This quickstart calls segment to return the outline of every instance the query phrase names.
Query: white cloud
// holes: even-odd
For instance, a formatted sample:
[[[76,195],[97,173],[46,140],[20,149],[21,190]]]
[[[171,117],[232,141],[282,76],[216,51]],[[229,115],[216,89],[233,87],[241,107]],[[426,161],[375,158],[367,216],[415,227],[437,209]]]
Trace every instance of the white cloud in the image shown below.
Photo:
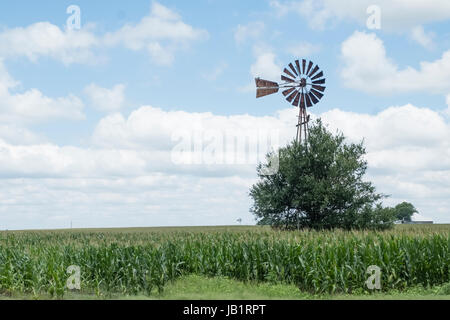
[[[24,56],[32,61],[36,61],[39,57],[48,56],[61,61],[66,64],[79,63],[92,63],[97,61],[90,49],[98,44],[98,39],[88,29],[74,30],[62,30],[58,27],[48,22],[39,22],[24,28],[20,27],[12,29],[7,29],[0,33],[0,56],[4,58],[14,58],[20,56]]]
[[[177,165],[172,162],[171,156],[172,150],[180,141],[172,139],[174,133],[200,133],[211,132],[239,134],[248,130],[248,123],[254,123],[253,128],[265,131],[275,124],[279,127],[287,119],[268,117],[253,117],[248,115],[230,116],[219,116],[209,113],[168,112],[152,107],[142,107],[126,118],[119,114],[106,116],[98,125],[93,136],[94,144],[89,148],[83,148],[67,146],[61,147],[51,144],[37,144],[29,146],[20,146],[0,141],[0,197],[0,209],[1,225],[10,228],[42,228],[67,226],[71,219],[77,227],[99,226],[191,225],[232,224],[240,217],[248,224],[254,221],[248,210],[250,205],[247,190],[254,181],[256,163],[221,165]],[[227,140],[224,146],[233,145],[232,140]],[[211,142],[206,141],[205,148]]]
[[[361,114],[341,111],[337,109],[326,112],[321,117],[329,126],[333,130],[339,129],[352,141],[356,142],[364,139],[366,147],[369,170],[368,179],[375,182],[378,191],[392,196],[385,203],[392,205],[402,201],[408,201],[414,203],[423,215],[432,217],[439,222],[450,221],[450,201],[448,197],[450,190],[450,142],[445,138],[450,136],[450,119],[446,119],[439,113],[426,108],[420,108],[410,105],[398,107],[391,107],[375,115]]]
[[[213,81],[220,77],[225,71],[228,67],[228,64],[224,62],[220,62],[217,66],[213,68],[213,69],[203,73],[202,76],[205,79],[209,81]]]
[[[117,176],[135,176],[143,173],[146,165],[145,159],[133,150],[104,150],[84,149],[70,146],[60,147],[49,143],[24,146],[12,145],[0,140],[0,148],[1,152],[0,163],[0,175],[5,176],[36,177],[46,178],[56,177],[71,178],[82,177]]]
[[[213,225],[228,225],[235,224],[237,218],[242,217],[244,225],[254,222],[248,209],[251,204],[245,191],[252,182],[238,177],[220,178],[194,178],[187,176],[153,174],[134,178],[125,178],[55,179],[21,179],[5,178],[0,180],[0,229],[68,228],[72,220],[74,228],[87,227],[109,227]]]
[[[418,27],[414,27],[411,31],[411,39],[418,43],[422,46],[428,49],[434,48],[434,44],[433,39],[435,36],[435,34],[431,32],[425,32],[424,28],[421,26],[416,26]]]
[[[151,106],[144,106],[134,111],[126,118],[118,113],[107,116],[100,121],[93,134],[93,145],[104,148],[113,148],[117,147],[130,149],[170,151],[177,143],[173,139],[174,134],[188,132],[190,134],[206,132],[217,132],[226,136],[227,132],[236,133],[242,131],[247,132],[254,130],[260,133],[269,134],[272,128],[279,131],[280,141],[286,141],[290,135],[286,125],[289,116],[284,113],[277,118],[269,117],[254,117],[247,115],[218,116],[211,113],[191,113],[183,111],[177,111],[167,112]],[[248,128],[248,123],[252,123],[252,128]]]
[[[449,117],[450,117],[450,95],[449,93],[446,97],[446,100],[447,108],[448,109],[444,110],[444,114]]]
[[[277,81],[281,74],[281,68],[276,62],[276,55],[272,52],[257,52],[256,62],[251,66],[250,73],[254,78],[259,77],[270,80]]]
[[[450,50],[443,53],[441,58],[432,62],[421,62],[419,70],[409,67],[401,69],[386,55],[386,50],[382,41],[374,33],[356,32],[342,43],[341,50],[342,59],[344,63],[341,69],[340,74],[346,86],[366,92],[373,93],[388,94],[398,92],[426,92],[446,94],[450,91]]]
[[[24,28],[22,27],[7,29],[0,33],[0,58],[14,58],[23,56],[35,62],[40,57],[50,57],[68,64],[78,63],[89,64],[104,62],[104,58],[97,56],[93,53],[93,48],[103,48],[113,46],[123,46],[134,51],[142,50],[147,51],[152,60],[157,64],[164,65],[169,65],[173,62],[175,53],[180,49],[188,47],[191,43],[208,37],[207,31],[195,28],[183,22],[181,17],[173,11],[157,2],[153,2],[150,14],[146,16],[137,24],[126,24],[119,30],[101,35],[94,35],[92,24],[88,24],[80,30],[64,30],[48,22],[39,22]]]
[[[153,2],[150,14],[146,16],[138,23],[134,25],[128,24],[116,31],[105,35],[103,41],[105,45],[110,46],[122,45],[129,49],[134,51],[147,50],[155,63],[166,65],[170,64],[173,60],[173,56],[179,47],[184,47],[194,41],[205,39],[208,35],[207,31],[201,29],[197,29],[185,23],[178,14],[166,7],[156,2]]]
[[[13,145],[32,145],[40,143],[45,141],[44,137],[16,124],[0,124],[0,139],[5,141]]]
[[[250,74],[252,78],[251,82],[248,84],[237,89],[242,92],[251,92],[255,90],[254,79],[259,77],[267,80],[278,81],[281,75],[281,69],[280,65],[276,62],[276,56],[272,49],[265,46],[254,45],[253,49],[253,53],[255,57],[256,61],[251,65],[250,70]]]
[[[19,84],[9,74],[5,69],[2,61],[0,61],[0,122],[15,123],[20,123],[43,122],[53,118],[73,119],[77,120],[84,119],[84,115],[82,111],[84,106],[83,102],[77,97],[71,94],[66,97],[52,98],[46,96],[37,89],[31,89],[21,93],[10,93],[11,89],[15,88]]]
[[[152,59],[155,63],[163,66],[167,66],[172,64],[174,60],[174,53],[170,50],[167,48],[163,48],[160,43],[156,42],[148,43],[147,50]]]
[[[311,28],[318,29],[323,29],[328,28],[339,22],[355,21],[364,27],[369,16],[366,11],[369,6],[374,5],[378,5],[381,10],[381,17],[382,21],[381,26],[383,30],[408,31],[415,26],[433,22],[443,21],[450,18],[450,2],[446,0],[431,0],[427,1],[415,0],[408,1],[402,0],[349,0],[344,3],[339,0],[314,0],[292,1],[284,1],[272,0],[271,6],[279,17],[290,13],[294,13],[298,14],[307,20]]]
[[[252,217],[248,211],[251,202],[247,195],[248,189],[255,180],[255,165],[176,165],[171,160],[171,153],[179,141],[173,139],[174,132],[195,133],[204,134],[209,131],[241,133],[247,131],[250,122],[253,129],[263,131],[278,130],[281,146],[295,136],[296,109],[292,108],[282,110],[273,116],[260,117],[247,115],[221,116],[210,113],[193,113],[181,111],[165,111],[152,107],[142,107],[126,117],[120,114],[108,115],[100,121],[93,135],[93,144],[87,148],[67,146],[61,147],[50,144],[17,145],[13,142],[0,141],[0,220],[10,228],[68,226],[71,219],[78,227],[121,226],[233,224],[239,216],[247,223],[252,223]],[[450,133],[450,120],[429,109],[406,105],[399,107],[391,107],[375,115],[352,113],[335,109],[320,115],[331,130],[340,129],[352,142],[365,139],[369,169],[367,179],[375,182],[378,191],[392,195],[387,204],[410,201],[419,209],[420,213],[439,222],[449,222],[450,202],[450,143],[447,138]],[[201,147],[208,148],[208,142]]]
[[[355,141],[363,137],[367,138],[365,142],[368,149],[372,152],[391,150],[398,150],[402,148],[411,149],[416,147],[431,148],[438,147],[438,148],[450,146],[450,143],[446,140],[441,138],[450,135],[450,123],[443,118],[439,113],[426,108],[420,108],[410,104],[403,106],[396,106],[387,108],[376,115],[363,114],[352,112],[346,112],[336,109],[323,113],[322,118],[330,124],[330,128],[341,130]],[[402,161],[406,161],[407,164],[418,159],[393,159],[392,160],[397,161],[396,168],[402,166]],[[439,161],[438,166],[446,162]],[[434,164],[430,163],[428,165],[432,166]]]
[[[100,87],[93,83],[85,88],[84,92],[89,98],[93,107],[106,112],[116,111],[123,107],[125,100],[125,96],[124,91],[126,86],[122,84],[116,84],[113,88],[109,89]]]
[[[274,9],[275,14],[279,17],[281,17],[291,12],[295,3],[296,2],[283,2],[276,0],[271,0],[269,4],[270,4],[270,7]]]
[[[288,48],[287,52],[295,57],[308,57],[320,51],[320,45],[313,44],[308,42],[301,42]]]
[[[248,41],[248,40],[252,40],[257,39],[261,37],[265,29],[265,24],[262,22],[259,21],[255,22],[251,22],[245,25],[238,25],[234,33],[234,37],[237,44],[242,44]]]

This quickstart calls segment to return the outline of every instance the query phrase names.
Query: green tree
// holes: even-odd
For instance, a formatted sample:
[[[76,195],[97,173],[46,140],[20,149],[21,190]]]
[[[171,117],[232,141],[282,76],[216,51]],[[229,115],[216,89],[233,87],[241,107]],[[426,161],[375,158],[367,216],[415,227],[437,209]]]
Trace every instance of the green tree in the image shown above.
[[[365,149],[362,142],[358,144],[346,144],[344,136],[340,133],[334,135],[328,131],[319,119],[311,125],[307,146],[294,141],[285,147],[279,149],[279,170],[273,174],[265,175],[271,165],[270,161],[258,165],[257,170],[259,181],[250,188],[250,195],[254,202],[251,210],[260,224],[268,224],[278,228],[287,229],[307,228],[322,229],[342,228],[347,229],[382,229],[392,227],[395,216],[393,208],[382,208],[380,201],[384,196],[375,192],[375,187],[370,183],[362,180],[367,168],[367,162],[362,158],[365,154]],[[275,153],[269,153],[267,159],[273,159]]]
[[[406,202],[403,202],[395,206],[394,211],[395,209],[396,218],[401,221],[405,221],[410,222],[411,218],[414,213],[418,213],[417,209],[410,203]]]

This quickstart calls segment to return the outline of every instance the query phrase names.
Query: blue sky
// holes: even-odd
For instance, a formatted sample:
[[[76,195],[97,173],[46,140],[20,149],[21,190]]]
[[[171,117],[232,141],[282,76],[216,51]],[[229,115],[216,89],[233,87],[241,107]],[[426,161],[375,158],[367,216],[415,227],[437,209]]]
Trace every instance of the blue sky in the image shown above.
[[[331,128],[341,130],[352,140],[366,139],[368,149],[369,175],[380,192],[392,195],[386,204],[409,201],[416,205],[420,213],[439,222],[450,222],[450,145],[447,141],[450,135],[450,4],[445,0],[420,1],[406,8],[402,1],[346,1],[321,0],[221,1],[57,1],[19,1],[0,5],[0,145],[0,184],[0,216],[4,223],[0,228],[66,228],[73,220],[76,227],[234,224],[239,217],[246,223],[253,223],[247,189],[256,179],[254,163],[221,165],[217,164],[175,165],[171,156],[176,145],[173,135],[179,130],[190,133],[217,130],[221,132],[257,129],[265,133],[276,131],[281,145],[294,136],[295,110],[278,94],[255,100],[254,76],[277,81],[282,69],[297,58],[306,58],[320,65],[327,79],[326,95],[310,112],[327,120]],[[66,8],[75,4],[81,9],[81,29],[68,30]],[[373,15],[366,10],[371,4],[380,9],[380,29],[369,28],[366,21]]]

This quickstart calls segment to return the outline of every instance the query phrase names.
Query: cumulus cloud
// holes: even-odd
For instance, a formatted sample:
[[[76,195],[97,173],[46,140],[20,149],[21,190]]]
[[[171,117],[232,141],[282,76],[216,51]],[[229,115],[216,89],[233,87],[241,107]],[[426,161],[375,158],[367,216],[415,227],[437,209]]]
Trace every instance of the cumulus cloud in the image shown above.
[[[420,63],[420,69],[415,69],[411,67],[401,69],[388,57],[382,40],[377,37],[374,33],[367,33],[357,31],[341,44],[341,57],[344,63],[341,70],[340,75],[344,81],[344,84],[348,87],[370,93],[385,94],[389,94],[397,92],[426,92],[446,94],[450,91],[450,50],[443,53],[440,59],[430,62],[425,61]]]
[[[251,65],[250,70],[250,74],[252,78],[251,82],[244,86],[237,89],[242,92],[250,92],[254,91],[254,79],[258,77],[269,80],[276,81],[280,78],[281,72],[282,69],[276,60],[276,55],[271,48],[263,45],[255,45],[253,48],[253,53],[255,57],[256,61]]]
[[[34,62],[41,57],[50,57],[68,64],[78,63],[89,64],[101,62],[105,59],[94,54],[94,49],[116,46],[122,46],[134,51],[145,50],[154,62],[161,65],[168,65],[173,62],[175,53],[181,48],[188,47],[190,43],[198,40],[205,39],[208,35],[207,31],[195,28],[184,22],[178,14],[157,2],[153,2],[150,13],[137,24],[127,24],[118,30],[102,35],[95,35],[92,25],[88,24],[80,30],[71,30],[67,28],[63,30],[50,22],[39,22],[28,26],[2,30],[0,34],[0,57],[7,58],[12,58],[24,56]]]
[[[435,34],[431,32],[426,32],[422,26],[416,26],[411,30],[411,34],[410,35],[412,40],[413,40],[422,46],[428,49],[434,48],[434,44],[433,39],[435,36]]]
[[[153,42],[148,44],[147,49],[150,56],[155,63],[161,65],[171,65],[174,60],[174,54],[172,51],[167,48],[163,48],[159,42]]]
[[[93,107],[106,112],[116,111],[123,107],[125,100],[125,96],[124,91],[126,86],[122,84],[116,84],[112,89],[103,88],[93,83],[84,89],[85,94],[87,95]]]
[[[12,78],[6,70],[2,61],[0,59],[0,122],[13,123],[26,123],[41,122],[56,118],[61,119],[76,119],[74,120],[84,119],[84,115],[83,111],[84,105],[82,101],[77,97],[71,94],[66,97],[52,98],[46,96],[40,91],[34,88],[21,93],[11,93],[11,90],[15,88],[19,83]]]
[[[62,30],[58,27],[48,22],[39,22],[26,27],[20,27],[11,29],[7,29],[0,33],[0,56],[6,58],[11,58],[20,56],[24,56],[32,61],[36,61],[39,57],[48,56],[61,61],[66,64],[79,63],[91,63],[95,61],[91,48],[98,44],[98,40],[96,36],[87,29],[75,30]]]
[[[444,112],[446,115],[450,117],[450,95],[449,93],[446,97],[447,108]]]
[[[248,211],[250,200],[245,191],[252,181],[237,177],[218,178],[214,177],[194,178],[187,176],[153,174],[134,178],[106,178],[74,179],[4,179],[0,179],[0,229],[69,228],[72,221],[74,228],[97,227],[173,226],[226,225],[234,224],[237,218],[242,218],[244,224],[251,224],[255,222]]]
[[[18,145],[2,140],[0,144],[0,175],[15,175],[23,177],[37,176],[42,177],[83,177],[138,176],[158,172],[188,174],[194,173],[198,176],[232,176],[238,174],[253,176],[255,166],[259,160],[263,160],[267,151],[290,139],[290,133],[294,125],[287,125],[288,118],[295,117],[292,111],[280,113],[277,117],[255,117],[248,115],[220,116],[209,113],[191,113],[183,111],[174,111],[168,112],[147,105],[134,111],[127,117],[117,113],[106,116],[98,124],[92,136],[92,144],[90,148],[67,146],[62,147],[49,143],[27,145]],[[182,151],[189,156],[199,157],[200,161],[174,162],[174,154],[179,146],[188,147]],[[252,128],[248,128],[248,123],[252,123]]]
[[[203,143],[198,149],[204,156],[210,148],[214,133],[222,133],[226,140],[228,133],[248,133],[248,122],[259,132],[277,131],[277,141],[281,146],[294,137],[295,109],[282,110],[273,116],[259,117],[247,115],[220,116],[209,113],[190,113],[182,111],[165,111],[150,106],[140,108],[127,117],[120,114],[108,115],[100,121],[93,135],[93,144],[90,148],[60,147],[50,144],[38,144],[19,146],[11,142],[0,141],[0,173],[3,177],[0,189],[5,191],[0,198],[3,207],[17,211],[19,215],[27,215],[31,204],[44,207],[52,213],[44,218],[47,224],[55,227],[59,222],[57,218],[58,209],[65,205],[66,211],[84,219],[93,210],[101,215],[86,220],[84,226],[95,226],[103,220],[117,225],[192,224],[231,223],[240,216],[250,224],[252,219],[247,210],[251,203],[247,197],[248,188],[255,180],[255,165],[227,164],[175,164],[171,154],[181,140],[198,135]],[[379,191],[394,196],[386,202],[392,204],[404,200],[413,202],[424,215],[433,217],[437,221],[448,221],[450,181],[450,145],[446,138],[450,133],[450,121],[438,112],[410,105],[391,107],[375,115],[346,112],[336,109],[319,115],[332,130],[341,130],[352,141],[365,141],[369,166],[369,179],[375,182]],[[220,144],[225,154],[234,150],[226,147],[237,143],[233,139]],[[187,142],[195,155],[195,138]],[[248,156],[255,150],[245,149],[241,151]],[[123,214],[125,207],[130,213],[125,220]],[[230,218],[225,218],[222,213],[227,213]]]
[[[223,164],[206,162],[178,164],[173,162],[172,153],[183,140],[187,143],[189,153],[207,155],[216,135],[226,139],[219,144],[225,154],[238,153],[237,135],[249,134],[248,123],[265,138],[273,131],[280,146],[294,138],[296,109],[279,110],[275,115],[262,117],[246,115],[221,116],[210,113],[193,113],[182,111],[166,111],[147,105],[136,110],[126,117],[119,113],[106,116],[99,122],[92,137],[92,146],[83,148],[69,146],[61,147],[48,143],[36,143],[29,145],[18,145],[11,141],[0,140],[0,213],[2,223],[22,228],[24,221],[32,227],[65,227],[74,219],[74,226],[184,225],[231,224],[240,216],[247,224],[253,221],[248,210],[251,204],[247,190],[256,179],[255,164],[251,162]],[[409,105],[390,107],[377,114],[361,114],[334,109],[312,117],[320,116],[332,131],[340,130],[353,142],[365,141],[369,169],[367,179],[374,181],[379,192],[392,195],[385,204],[395,204],[402,201],[411,201],[424,216],[429,216],[439,222],[448,222],[450,209],[450,143],[447,138],[450,134],[450,119],[439,112]],[[241,153],[253,159],[254,148],[242,148]],[[254,144],[255,140],[246,140],[246,145]]]
[[[399,202],[406,201],[414,203],[423,215],[432,217],[436,221],[444,222],[450,220],[450,202],[448,195],[450,191],[450,143],[447,138],[450,134],[450,120],[444,117],[438,112],[425,108],[421,108],[411,105],[407,105],[399,107],[391,107],[375,115],[359,114],[335,109],[320,115],[332,130],[340,130],[351,140],[356,142],[364,139],[367,150],[368,169],[368,179],[374,181],[379,191],[392,196],[386,200],[386,204],[393,205]]]
[[[197,29],[185,23],[179,15],[173,11],[157,2],[153,2],[150,14],[146,16],[137,24],[127,24],[115,32],[108,33],[104,36],[103,43],[108,46],[113,46],[122,45],[127,48],[134,51],[146,50],[156,63],[164,65],[170,64],[173,60],[173,57],[178,48],[186,46],[191,42],[200,40],[208,37],[207,31],[201,29]]]
[[[217,79],[225,72],[228,67],[228,65],[227,63],[222,61],[211,70],[207,70],[209,71],[203,73],[202,76],[205,79],[209,81],[213,81]]]
[[[183,111],[173,111],[169,112],[150,106],[145,106],[131,113],[128,118],[118,113],[107,116],[100,121],[95,130],[92,139],[94,145],[103,148],[111,148],[134,149],[165,152],[168,159],[172,159],[175,148],[181,145],[186,146],[187,153],[193,156],[213,146],[217,146],[217,153],[225,155],[227,150],[235,156],[235,160],[239,158],[244,158],[243,164],[249,164],[251,168],[258,162],[254,159],[263,160],[266,152],[270,149],[289,139],[290,135],[289,125],[287,123],[289,116],[285,112],[280,114],[277,118],[271,117],[255,117],[248,115],[217,116],[209,112],[203,113],[191,113]],[[221,160],[213,163],[226,164],[226,157],[216,159]],[[215,156],[208,152],[204,152],[202,157]],[[242,138],[243,145],[238,148],[237,141]],[[248,123],[252,123],[252,127],[248,129]],[[290,111],[289,115],[294,116],[294,112]],[[250,144],[259,148],[250,148]],[[205,163],[204,159],[200,159],[200,163]],[[217,167],[218,172],[223,168]],[[212,165],[210,169],[215,169]],[[228,174],[228,170],[223,174]]]
[[[296,57],[307,57],[319,52],[320,50],[320,45],[313,44],[308,42],[300,42],[300,43],[290,46],[287,50],[288,53]]]
[[[40,143],[45,141],[44,137],[36,133],[17,124],[0,124],[0,139],[10,144],[15,145],[32,145]]]
[[[367,149],[371,152],[375,152],[391,150],[417,150],[417,148],[436,148],[437,152],[447,152],[450,144],[444,137],[450,136],[450,128],[449,123],[439,112],[433,111],[427,108],[421,108],[408,104],[404,106],[390,107],[375,115],[363,114],[351,112],[346,112],[336,109],[323,113],[321,116],[330,126],[334,130],[341,130],[354,141],[364,138]],[[430,156],[429,153],[410,158],[391,158],[392,162],[396,162],[394,168],[399,169],[402,167],[408,168],[411,162],[418,162],[414,165],[419,166],[418,159]],[[447,164],[446,160],[426,163],[426,166],[431,167],[438,165],[448,166],[450,169],[450,156]],[[439,154],[434,154],[435,158],[439,157]]]
[[[84,149],[70,146],[62,147],[48,143],[31,145],[26,146],[9,144],[4,141],[0,141],[0,148],[1,152],[0,161],[0,175],[6,177],[10,176],[51,178],[52,177],[86,177],[109,176],[127,176],[143,174],[143,169],[146,165],[145,159],[139,155],[137,151],[130,150],[124,151],[119,149],[113,150],[102,150]]]
[[[365,27],[368,17],[367,8],[372,5],[379,5],[381,12],[382,26],[383,30],[401,31],[408,31],[415,26],[433,22],[437,22],[446,20],[450,18],[450,3],[446,0],[415,1],[393,0],[353,0],[345,1],[345,6],[340,0],[310,0],[294,1],[290,0],[286,1],[273,0],[269,3],[279,17],[291,13],[295,13],[306,19],[310,27],[316,29],[324,29],[334,25],[339,22],[343,22],[351,20]]]
[[[408,171],[413,167],[418,170],[430,169],[443,170],[450,170],[450,142],[444,138],[450,136],[450,122],[438,112],[425,108],[409,105],[390,107],[375,115],[346,112],[336,109],[318,115],[327,123],[333,131],[340,130],[351,140],[355,142],[364,140],[368,150],[372,168],[389,168],[393,171]],[[252,123],[252,129],[266,133],[276,129],[279,144],[284,144],[293,138],[295,114],[295,109],[288,109],[280,111],[276,116],[268,117],[258,117],[247,115],[225,116],[218,116],[211,113],[190,113],[182,111],[175,111],[167,112],[160,109],[148,106],[136,110],[127,119],[119,114],[111,115],[101,120],[93,135],[93,141],[96,146],[104,148],[115,148],[148,150],[171,151],[177,142],[173,140],[174,133],[181,132],[192,133],[196,132],[203,133],[210,131],[219,131],[225,136],[227,132],[243,132],[248,131],[248,123]],[[409,155],[414,155],[400,158],[393,156],[383,162],[382,158],[376,158],[378,152],[398,153],[404,152]]]
[[[281,73],[281,69],[280,65],[276,62],[276,55],[270,47],[264,46],[259,46],[255,45],[253,48],[253,53],[255,57],[255,61],[250,67],[250,73],[252,80],[246,85],[238,88],[239,91],[244,92],[250,92],[254,91],[254,79],[259,77],[264,79],[276,81],[280,77]]]
[[[247,24],[243,25],[238,25],[234,32],[234,37],[237,44],[242,44],[248,41],[249,40],[254,40],[260,38],[263,33],[265,29],[265,25],[262,21],[258,21],[256,22],[251,22]]]
[[[281,75],[281,67],[275,62],[276,56],[273,52],[258,52],[255,63],[251,67],[250,72],[253,77],[259,77],[267,79],[272,79],[276,81]]]

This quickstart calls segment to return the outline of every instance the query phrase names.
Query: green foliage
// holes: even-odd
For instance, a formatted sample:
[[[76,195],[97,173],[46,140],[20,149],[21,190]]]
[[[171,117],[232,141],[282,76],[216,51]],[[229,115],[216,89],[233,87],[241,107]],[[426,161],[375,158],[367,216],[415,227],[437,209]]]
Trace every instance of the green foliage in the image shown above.
[[[450,295],[450,283],[447,283],[440,287],[438,294],[439,293],[441,295]]]
[[[402,221],[406,221],[410,222],[413,214],[418,212],[416,208],[410,203],[406,202],[403,202],[395,206],[394,210],[395,210],[396,219]]]
[[[96,294],[103,297],[113,293],[128,295],[144,294],[153,295],[162,291],[170,281],[193,274],[209,277],[226,277],[240,281],[296,285],[302,292],[317,293],[340,293],[368,292],[365,283],[368,276],[366,272],[368,266],[377,264],[381,269],[382,291],[388,291],[394,289],[401,290],[420,285],[426,287],[450,283],[450,234],[448,226],[420,226],[402,225],[382,233],[374,231],[323,231],[281,232],[262,227],[244,228],[229,230],[189,232],[185,231],[162,232],[52,232],[0,233],[0,293],[17,292],[35,295],[45,293],[60,297],[69,291],[65,286],[68,277],[67,266],[78,265],[81,269],[81,294]]]
[[[259,180],[250,190],[250,196],[254,199],[254,204],[251,210],[258,219],[260,224],[267,224],[284,229],[298,229],[303,228],[326,229],[339,228],[348,229],[385,229],[393,226],[394,216],[392,209],[383,209],[378,201],[385,196],[375,193],[375,187],[369,182],[362,181],[367,168],[367,163],[364,159],[365,150],[362,142],[358,144],[346,144],[344,136],[340,134],[334,135],[327,130],[319,119],[311,127],[307,146],[294,142],[279,150],[279,169],[274,175],[266,175],[268,164],[260,164],[257,169]],[[267,158],[274,157],[270,153]]]

